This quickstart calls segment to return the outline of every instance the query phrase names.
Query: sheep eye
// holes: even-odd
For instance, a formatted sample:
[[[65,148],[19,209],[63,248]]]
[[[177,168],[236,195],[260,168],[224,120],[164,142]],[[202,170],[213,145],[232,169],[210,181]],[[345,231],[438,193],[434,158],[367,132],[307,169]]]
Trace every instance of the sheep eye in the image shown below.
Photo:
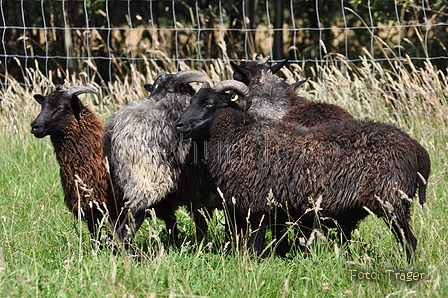
[[[234,102],[237,101],[239,97],[238,94],[236,94],[232,96],[234,97],[230,98],[232,99],[230,100]]]
[[[204,106],[208,107],[212,107],[215,105],[212,103],[208,103]]]
[[[65,109],[62,107],[58,107],[57,111],[59,112],[63,112]]]

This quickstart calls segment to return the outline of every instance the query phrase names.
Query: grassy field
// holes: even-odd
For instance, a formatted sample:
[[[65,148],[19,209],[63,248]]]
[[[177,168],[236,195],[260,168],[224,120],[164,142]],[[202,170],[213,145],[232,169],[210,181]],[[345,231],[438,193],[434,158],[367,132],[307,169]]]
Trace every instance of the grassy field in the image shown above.
[[[354,67],[341,58],[338,63],[315,67],[310,82],[300,93],[310,99],[335,103],[347,109],[359,119],[374,119],[395,124],[417,139],[431,154],[432,168],[427,195],[427,206],[422,208],[416,201],[413,205],[412,226],[419,242],[414,263],[408,264],[402,259],[400,250],[387,225],[372,215],[361,223],[349,247],[340,247],[339,242],[317,236],[310,246],[309,253],[295,252],[285,259],[272,255],[258,262],[245,251],[237,251],[224,241],[223,213],[216,213],[207,242],[196,246],[193,235],[194,228],[186,212],[179,209],[181,235],[186,239],[181,246],[174,248],[165,245],[163,226],[159,220],[148,218],[137,234],[132,252],[114,252],[108,249],[98,250],[91,246],[87,229],[83,223],[76,221],[64,205],[58,167],[49,138],[36,139],[29,132],[29,124],[39,112],[40,106],[31,98],[34,93],[48,93],[50,89],[39,87],[52,84],[37,71],[30,71],[31,83],[36,87],[25,89],[12,80],[10,85],[0,93],[0,297],[275,297],[448,297],[448,218],[447,187],[448,115],[448,78],[429,64],[425,69],[414,69],[410,60],[403,69],[393,65],[387,70],[366,60],[362,67]],[[135,72],[133,88],[123,81],[105,86],[115,88],[113,92],[101,88],[100,96],[82,95],[81,100],[90,104],[104,120],[115,110],[131,101],[143,99],[146,95],[142,85],[153,80],[156,71],[152,71],[152,77],[145,78]],[[214,62],[211,75],[216,82],[223,76],[230,79],[230,70],[220,63]],[[300,65],[290,65],[282,74],[289,80],[300,77],[302,70]],[[87,78],[83,73],[68,80],[66,85],[86,84]]]

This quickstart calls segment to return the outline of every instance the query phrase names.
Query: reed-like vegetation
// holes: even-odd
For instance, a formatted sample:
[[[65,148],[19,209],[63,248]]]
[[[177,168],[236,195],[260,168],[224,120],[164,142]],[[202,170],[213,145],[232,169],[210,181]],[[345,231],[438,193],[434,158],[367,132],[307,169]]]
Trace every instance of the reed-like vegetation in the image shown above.
[[[415,259],[411,265],[404,261],[388,226],[372,215],[360,225],[349,247],[340,247],[339,241],[316,237],[306,253],[298,251],[283,259],[272,255],[261,261],[254,260],[246,250],[236,251],[224,239],[223,214],[218,211],[212,223],[208,242],[195,245],[192,224],[185,210],[179,210],[181,235],[186,241],[178,248],[165,246],[163,226],[158,220],[149,218],[138,232],[133,251],[116,253],[108,249],[99,250],[91,245],[86,227],[75,220],[64,205],[58,167],[49,138],[35,139],[29,132],[29,124],[39,112],[40,107],[31,96],[36,93],[47,94],[55,86],[37,69],[23,69],[28,75],[32,88],[24,88],[11,77],[0,94],[0,297],[281,297],[393,297],[447,297],[448,243],[447,219],[448,169],[447,155],[448,147],[448,81],[445,70],[439,70],[429,63],[423,68],[415,68],[410,59],[399,64],[391,61],[390,68],[384,69],[366,54],[361,68],[350,64],[341,55],[334,55],[328,64],[312,66],[311,73],[305,73],[302,65],[291,64],[281,74],[290,82],[310,75],[311,79],[300,93],[310,99],[338,104],[352,113],[359,119],[374,119],[395,124],[417,139],[430,152],[432,167],[427,196],[427,206],[423,208],[416,203],[413,207],[412,225],[419,241]],[[146,76],[137,70],[132,71],[133,77],[117,80],[112,84],[94,85],[100,92],[99,96],[82,95],[82,100],[90,105],[104,119],[129,102],[146,98],[143,84],[152,82],[159,69],[147,60]],[[230,66],[219,59],[208,65],[214,82],[231,77]],[[66,87],[95,81],[84,73],[71,75],[65,82]]]

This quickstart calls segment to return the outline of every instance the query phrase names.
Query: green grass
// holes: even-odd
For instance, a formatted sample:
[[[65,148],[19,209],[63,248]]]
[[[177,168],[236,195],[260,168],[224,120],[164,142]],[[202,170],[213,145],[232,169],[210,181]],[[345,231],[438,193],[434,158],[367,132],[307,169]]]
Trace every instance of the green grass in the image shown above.
[[[274,297],[447,297],[448,246],[447,159],[448,140],[447,131],[448,104],[446,92],[426,92],[432,89],[447,90],[446,79],[429,65],[426,69],[398,73],[378,69],[373,80],[371,74],[371,66],[366,61],[366,68],[355,68],[346,64],[347,74],[334,65],[328,65],[315,71],[323,73],[320,79],[313,79],[303,94],[309,98],[339,104],[360,118],[367,118],[394,123],[409,133],[429,150],[432,161],[432,171],[427,194],[427,207],[413,206],[412,226],[419,241],[415,259],[411,265],[403,261],[400,250],[388,227],[383,221],[371,216],[361,223],[349,247],[340,247],[339,242],[316,237],[308,253],[293,252],[288,259],[269,256],[262,260],[256,260],[245,251],[237,251],[225,242],[222,212],[212,223],[209,239],[210,243],[195,245],[193,233],[194,228],[184,209],[179,212],[181,234],[186,240],[177,248],[167,246],[161,221],[149,218],[138,232],[132,252],[114,252],[109,249],[98,250],[90,244],[88,232],[84,224],[77,222],[64,205],[57,164],[49,138],[36,139],[29,132],[29,124],[39,112],[39,107],[32,98],[33,93],[48,93],[36,86],[35,90],[27,90],[15,84],[1,92],[0,114],[0,297]],[[123,88],[112,95],[103,90],[100,97],[82,96],[84,101],[95,104],[94,109],[105,119],[116,109],[130,101],[144,98],[145,92],[140,89],[134,90]],[[229,79],[229,70],[215,61],[211,75],[217,81],[222,70]],[[32,73],[33,82],[50,83],[37,71]],[[293,73],[285,72],[284,76],[297,77],[302,72],[299,66],[292,65]],[[408,271],[418,274],[418,280],[402,281]],[[84,82],[85,78],[81,73],[78,79],[73,76],[69,85]],[[134,82],[149,83],[153,78],[135,77]],[[414,91],[392,95],[384,91]],[[367,281],[367,273],[377,278]]]

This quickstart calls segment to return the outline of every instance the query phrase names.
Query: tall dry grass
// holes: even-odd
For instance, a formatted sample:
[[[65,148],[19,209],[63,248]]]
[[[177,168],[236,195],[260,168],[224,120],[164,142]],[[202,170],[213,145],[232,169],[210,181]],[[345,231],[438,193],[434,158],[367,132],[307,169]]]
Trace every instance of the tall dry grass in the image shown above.
[[[391,62],[391,68],[384,69],[366,54],[360,67],[350,64],[342,55],[331,55],[334,60],[322,65],[313,65],[307,73],[303,65],[290,64],[279,74],[290,82],[310,76],[311,80],[298,92],[309,99],[333,103],[342,106],[360,119],[371,119],[393,123],[409,133],[428,149],[433,163],[427,195],[427,207],[413,206],[412,224],[418,241],[417,258],[412,266],[407,266],[401,261],[397,246],[388,227],[373,217],[362,222],[349,248],[341,248],[336,244],[316,238],[307,256],[299,254],[290,259],[269,258],[263,262],[255,262],[246,254],[232,254],[223,236],[222,215],[213,221],[211,229],[212,242],[198,247],[187,241],[179,249],[167,251],[160,236],[161,226],[155,219],[146,221],[136,238],[134,253],[117,257],[109,251],[92,251],[87,240],[88,236],[82,225],[72,224],[73,219],[63,204],[57,164],[49,138],[39,140],[30,134],[29,124],[41,110],[33,98],[34,93],[47,94],[57,86],[37,68],[21,70],[28,73],[30,87],[24,87],[11,77],[0,93],[0,244],[0,294],[7,296],[53,296],[127,297],[131,295],[202,296],[258,297],[263,296],[336,296],[413,295],[442,297],[448,294],[444,275],[448,267],[448,240],[445,228],[447,224],[448,168],[447,158],[448,144],[448,80],[443,71],[428,63],[422,68],[414,67],[410,58],[402,63]],[[145,71],[133,70],[132,77],[118,78],[113,82],[95,83],[86,73],[72,74],[65,80],[64,87],[83,84],[91,86],[99,91],[99,95],[82,94],[82,101],[90,105],[103,119],[107,119],[113,112],[132,101],[145,99],[147,94],[142,85],[152,82],[160,69],[148,59]],[[429,277],[422,282],[404,283],[385,279],[369,282],[351,279],[348,272],[352,269],[380,272],[387,269],[423,271]],[[227,61],[215,60],[209,64],[210,74],[214,82],[231,78],[232,71]],[[185,235],[192,235],[194,230],[185,211],[180,211],[180,230]],[[177,65],[170,65],[170,72],[177,69]]]

